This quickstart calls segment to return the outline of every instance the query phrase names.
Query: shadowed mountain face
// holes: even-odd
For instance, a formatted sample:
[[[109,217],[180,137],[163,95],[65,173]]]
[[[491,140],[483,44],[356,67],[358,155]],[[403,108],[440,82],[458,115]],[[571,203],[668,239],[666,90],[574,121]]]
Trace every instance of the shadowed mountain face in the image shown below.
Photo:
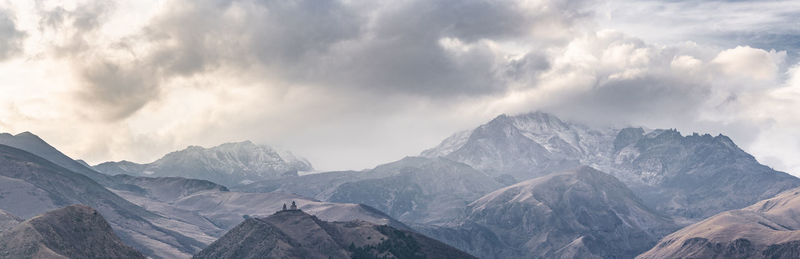
[[[126,174],[137,176],[162,177],[166,176],[175,177],[181,177],[207,180],[228,186],[232,186],[285,176],[296,176],[298,171],[310,171],[314,169],[307,160],[295,156],[290,152],[277,150],[267,146],[257,145],[248,141],[236,143],[229,143],[206,149],[201,147],[191,146],[183,150],[170,153],[150,164],[138,164],[126,161],[101,163],[93,168],[109,175]]]
[[[474,258],[469,255],[439,242],[416,233],[400,230],[384,225],[377,225],[361,221],[341,222],[326,222],[297,209],[287,211],[280,211],[268,217],[248,219],[230,231],[221,238],[196,255],[194,258]]]
[[[349,202],[366,204],[386,212],[402,221],[425,223],[436,223],[449,222],[456,217],[462,215],[466,204],[502,186],[502,185],[484,173],[473,169],[464,164],[440,158],[431,159],[418,157],[408,157],[396,162],[382,165],[363,173],[366,179],[345,183],[337,187],[332,193],[328,200],[334,202]]]
[[[469,205],[466,218],[462,224],[443,229],[429,228],[423,232],[482,258],[632,258],[652,246],[659,237],[676,228],[669,219],[649,209],[626,186],[611,175],[586,167],[524,181],[488,194]]]
[[[674,130],[654,130],[646,133],[642,128],[610,129],[594,129],[587,126],[563,121],[546,113],[537,112],[515,116],[501,115],[488,123],[470,131],[458,133],[442,142],[438,147],[422,152],[423,157],[444,157],[467,164],[491,175],[502,182],[519,181],[543,175],[579,164],[592,166],[615,176],[630,187],[647,205],[667,214],[695,221],[726,210],[740,208],[800,185],[800,179],[759,164],[753,157],[737,147],[727,136],[696,135],[684,136]]]
[[[79,205],[73,205],[61,209],[53,210],[20,223],[11,229],[0,234],[0,255],[4,258],[145,258],[142,254],[124,244],[114,233],[109,225],[99,213],[90,207]]]
[[[205,244],[194,239],[165,228],[159,225],[173,226],[182,224],[156,215],[118,196],[91,179],[81,174],[75,173],[30,153],[8,146],[0,145],[0,194],[0,209],[24,218],[28,218],[55,209],[74,204],[85,204],[95,208],[108,220],[114,230],[125,243],[150,256],[175,258],[185,256],[200,250]]]
[[[794,189],[782,193],[772,198],[758,202],[746,208],[724,212],[697,223],[684,228],[665,237],[651,249],[637,258],[800,258],[800,189]]]
[[[82,174],[103,185],[110,185],[112,182],[108,176],[100,173],[92,169],[84,163],[72,159],[53,147],[37,136],[29,132],[25,132],[13,135],[6,133],[0,133],[0,145],[4,145],[12,147],[34,154],[68,170],[77,173]]]
[[[135,194],[149,198],[162,201],[171,201],[197,193],[204,192],[228,192],[227,187],[205,180],[190,179],[178,177],[137,177],[122,174],[124,175],[116,175],[112,178],[117,184],[110,189],[128,191]]]

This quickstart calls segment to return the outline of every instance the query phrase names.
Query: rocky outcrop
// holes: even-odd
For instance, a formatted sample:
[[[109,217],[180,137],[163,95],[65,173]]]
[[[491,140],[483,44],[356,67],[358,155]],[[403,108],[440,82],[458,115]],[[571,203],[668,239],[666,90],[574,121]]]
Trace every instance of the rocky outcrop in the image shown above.
[[[0,234],[0,257],[5,258],[145,258],[142,254],[127,246],[115,235],[110,226],[97,211],[87,206],[79,205],[73,205],[64,208],[51,211],[22,222],[13,228]]]
[[[340,222],[325,222],[300,210],[286,210],[264,218],[249,218],[221,238],[199,253],[193,258],[473,258],[468,254],[416,233],[396,229],[390,226],[373,224],[362,221]]]

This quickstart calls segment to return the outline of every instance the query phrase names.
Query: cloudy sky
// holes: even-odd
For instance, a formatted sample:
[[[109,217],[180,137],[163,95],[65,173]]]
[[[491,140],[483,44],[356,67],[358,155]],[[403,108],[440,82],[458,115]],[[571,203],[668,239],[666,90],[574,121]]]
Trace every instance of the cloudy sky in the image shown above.
[[[548,111],[567,119],[602,126],[644,126],[652,128],[677,128],[687,135],[696,132],[727,135],[765,164],[800,176],[800,33],[800,1],[697,1],[467,0],[370,1],[278,0],[178,0],[96,1],[0,0],[0,132],[34,132],[67,154],[94,163],[110,160],[152,161],[168,152],[192,145],[213,146],[224,142],[248,140],[288,149],[308,158],[319,170],[362,169],[418,153],[457,131],[472,128],[502,113],[513,114],[536,110]]]

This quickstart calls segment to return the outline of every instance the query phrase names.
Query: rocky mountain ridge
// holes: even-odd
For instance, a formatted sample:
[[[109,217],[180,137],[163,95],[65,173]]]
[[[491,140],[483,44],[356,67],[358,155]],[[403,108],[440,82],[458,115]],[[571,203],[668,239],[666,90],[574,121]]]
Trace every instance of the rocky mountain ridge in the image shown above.
[[[434,240],[413,232],[400,230],[384,225],[377,225],[362,221],[338,222],[325,222],[300,210],[285,210],[263,218],[250,218],[243,222],[198,254],[193,258],[473,258],[472,256]]]
[[[296,176],[298,171],[310,171],[314,169],[306,159],[295,156],[291,152],[279,150],[265,145],[257,145],[249,141],[233,143],[227,143],[209,148],[194,146],[167,154],[154,162],[147,164],[139,164],[127,161],[113,162],[107,162],[94,166],[96,170],[110,175],[125,174],[136,176],[161,177],[180,177],[207,180],[227,186],[232,186],[287,176]]]
[[[7,258],[145,258],[142,254],[132,248],[127,246],[115,235],[110,226],[97,211],[87,206],[79,205],[74,205],[50,211],[20,223],[8,230],[0,233],[0,257]]]
[[[792,189],[784,192],[772,198],[761,201],[742,209],[727,211],[716,215],[695,224],[688,226],[665,237],[650,250],[637,257],[642,259],[647,258],[797,258],[800,254],[800,208],[800,189]]]
[[[421,153],[426,157],[443,157],[467,164],[483,171],[502,182],[516,182],[544,175],[580,165],[588,165],[615,176],[627,185],[651,207],[670,215],[692,222],[727,210],[740,208],[800,185],[800,179],[760,164],[756,159],[742,150],[728,137],[695,134],[684,136],[674,129],[645,131],[641,128],[610,129],[594,128],[577,123],[563,121],[542,111],[514,116],[502,115],[471,131],[457,133],[434,148]]]

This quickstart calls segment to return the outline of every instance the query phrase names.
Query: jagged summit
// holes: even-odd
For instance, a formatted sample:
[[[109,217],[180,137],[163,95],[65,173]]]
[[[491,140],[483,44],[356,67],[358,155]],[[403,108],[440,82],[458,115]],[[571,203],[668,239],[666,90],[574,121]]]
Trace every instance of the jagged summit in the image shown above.
[[[443,157],[469,165],[486,173],[505,183],[512,180],[517,182],[565,170],[580,165],[588,165],[613,175],[626,184],[650,206],[668,214],[694,221],[727,210],[740,208],[759,200],[768,198],[784,190],[800,185],[800,180],[785,173],[775,171],[761,164],[751,155],[742,150],[726,135],[697,134],[683,135],[676,129],[664,129],[646,130],[641,128],[608,129],[591,127],[578,123],[564,121],[551,114],[540,112],[534,112],[514,116],[502,115],[472,130],[458,133],[444,140],[440,145],[422,153],[425,157]]]
[[[429,157],[442,156],[464,163],[481,170],[495,177],[513,178],[519,181],[574,167],[582,163],[591,165],[595,164],[595,155],[599,153],[608,153],[617,131],[609,129],[593,129],[583,125],[564,121],[553,115],[541,111],[511,116],[503,114],[484,124],[470,131],[457,133],[432,149],[424,151],[421,155]]]
[[[98,170],[110,174],[127,174],[141,176],[174,176],[207,180],[229,186],[234,186],[251,182],[288,176],[296,176],[298,171],[310,171],[314,169],[306,159],[296,156],[290,152],[276,149],[263,145],[258,145],[250,141],[227,143],[210,148],[205,148],[198,146],[190,146],[185,149],[169,153],[151,164],[139,164],[126,161],[102,163],[94,167]]]

